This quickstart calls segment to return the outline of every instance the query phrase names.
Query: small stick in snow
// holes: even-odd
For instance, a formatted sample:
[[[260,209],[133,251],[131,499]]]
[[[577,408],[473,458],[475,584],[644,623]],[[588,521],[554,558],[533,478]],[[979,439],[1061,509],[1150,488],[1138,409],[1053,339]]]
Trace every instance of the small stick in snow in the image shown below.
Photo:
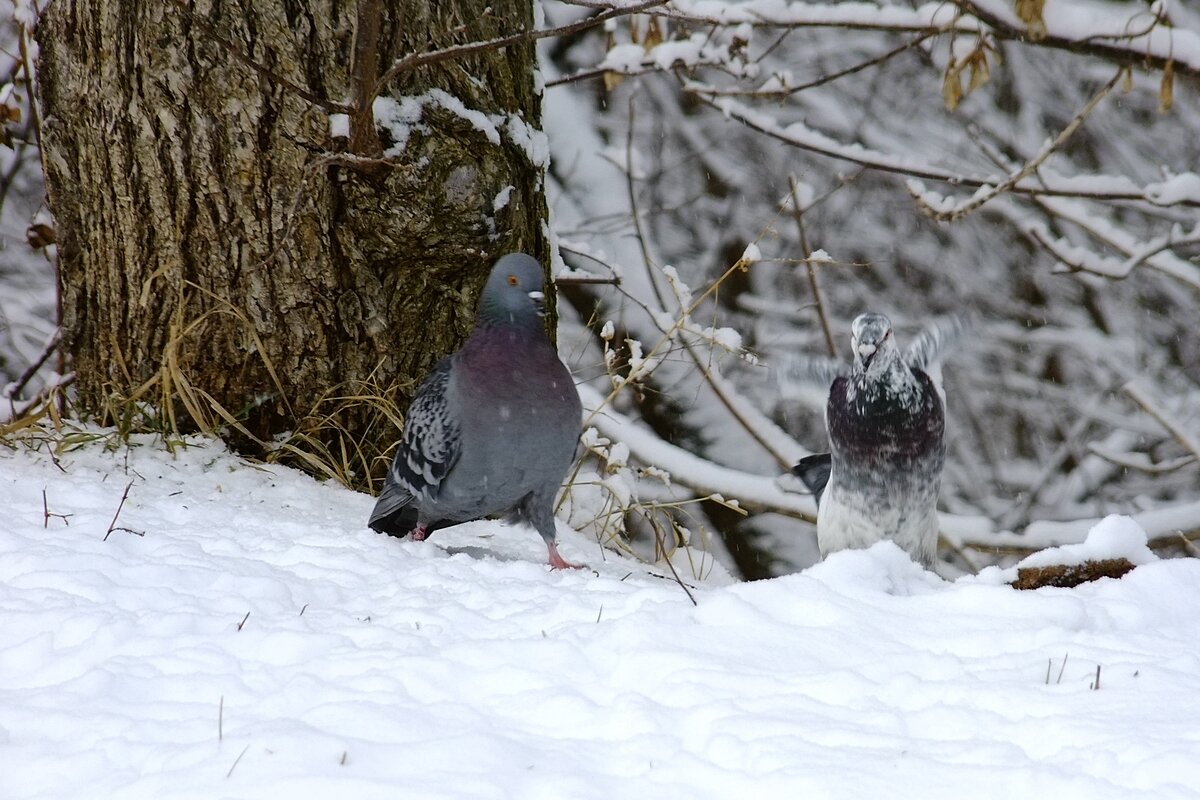
[[[601,604],[599,608],[599,609],[596,620],[596,625],[600,622],[603,610],[603,604]]]
[[[1090,688],[1094,691],[1100,689],[1100,681],[1101,665],[1097,664],[1096,673],[1094,681]]]
[[[340,761],[340,765],[344,766],[347,762],[348,755],[348,751],[343,751]]]
[[[237,625],[236,629],[240,632],[243,628],[244,624],[245,624],[249,617],[251,612],[247,611],[246,615],[243,618]]]
[[[1057,677],[1056,684],[1060,684],[1063,676],[1069,655],[1069,653],[1065,653],[1064,658]]]
[[[218,741],[223,741],[223,694],[219,700],[218,723]]]
[[[661,538],[661,534],[655,525],[655,531],[659,546],[662,547],[663,559],[669,568],[675,580],[685,593],[694,606],[698,606],[696,599],[680,577],[669,556],[666,552]]]
[[[64,514],[52,512],[49,512],[48,507],[46,488],[43,488],[42,492],[44,516],[44,528],[48,528],[48,522],[51,517],[57,517],[62,519],[65,524],[69,526],[69,518],[72,514]]]
[[[242,758],[248,750],[249,746],[250,745],[246,745],[241,753],[240,753],[231,766],[231,767],[226,776],[227,779],[230,778],[234,770]]]
[[[130,488],[131,488],[134,480],[130,480],[125,489],[115,514],[102,541],[106,541],[111,533],[115,530],[120,530],[139,535],[145,534],[125,528],[116,528],[116,522],[118,517],[128,496]]]

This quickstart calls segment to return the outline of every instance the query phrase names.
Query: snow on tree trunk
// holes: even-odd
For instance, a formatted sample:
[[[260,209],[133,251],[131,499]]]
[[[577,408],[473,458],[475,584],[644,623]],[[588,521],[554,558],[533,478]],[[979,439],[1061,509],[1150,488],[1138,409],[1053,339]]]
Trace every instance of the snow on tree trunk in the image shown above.
[[[392,4],[363,0],[363,9],[330,0],[93,3],[61,0],[50,5],[39,25],[45,158],[51,204],[59,229],[63,327],[84,409],[101,410],[112,395],[127,399],[143,387],[144,399],[178,398],[178,386],[163,376],[183,377],[194,390],[188,400],[221,425],[204,392],[260,440],[297,427],[305,415],[337,406],[331,398],[363,391],[368,380],[406,401],[425,372],[470,331],[476,298],[493,260],[505,251],[525,250],[547,263],[539,98],[532,44],[486,51],[404,71],[382,88],[375,115],[382,127],[381,103],[398,112],[399,123],[379,131],[380,144],[352,154],[329,117],[372,91],[375,78],[403,55],[510,34],[533,26],[530,0],[446,0]],[[364,405],[341,406],[334,419],[369,456],[395,439],[395,426],[381,424]],[[386,158],[365,163],[382,146]]]

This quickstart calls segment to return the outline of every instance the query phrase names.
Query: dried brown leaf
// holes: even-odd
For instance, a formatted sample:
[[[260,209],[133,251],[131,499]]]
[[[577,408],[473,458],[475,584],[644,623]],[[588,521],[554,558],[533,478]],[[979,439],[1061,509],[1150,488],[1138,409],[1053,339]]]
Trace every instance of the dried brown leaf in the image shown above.
[[[971,54],[968,60],[970,70],[967,93],[971,93],[990,80],[990,67],[987,60],[986,52],[981,48]]]
[[[958,107],[963,95],[961,80],[961,66],[951,63],[947,68],[943,80],[942,92],[943,100],[948,110],[953,111]]]
[[[27,240],[30,246],[34,249],[41,249],[51,244],[56,243],[56,232],[53,227],[44,223],[37,223],[27,227]]]
[[[1025,23],[1030,40],[1038,41],[1044,38],[1047,33],[1043,17],[1043,11],[1045,0],[1016,0],[1015,10],[1018,17]]]
[[[1160,113],[1166,113],[1170,111],[1173,105],[1174,63],[1171,59],[1164,67],[1159,89],[1159,107]]]
[[[643,42],[643,46],[646,51],[649,51],[659,44],[663,42],[665,38],[658,19],[652,16],[648,21],[647,30]]]

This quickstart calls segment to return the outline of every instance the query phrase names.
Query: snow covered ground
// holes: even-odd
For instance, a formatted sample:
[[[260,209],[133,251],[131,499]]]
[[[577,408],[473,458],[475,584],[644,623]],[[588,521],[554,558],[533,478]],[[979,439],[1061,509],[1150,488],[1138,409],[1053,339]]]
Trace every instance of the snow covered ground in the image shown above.
[[[544,565],[544,547],[533,531],[483,521],[440,532],[423,544],[377,536],[364,526],[373,500],[289,470],[248,465],[212,444],[170,453],[147,440],[109,453],[95,443],[52,460],[47,449],[0,448],[0,798],[921,798],[1200,798],[1200,560],[1149,561],[1125,577],[1071,589],[1011,590],[998,569],[951,583],[920,570],[892,545],[839,554],[801,574],[750,584],[696,583],[694,605],[677,584],[563,530],[563,553],[593,569],[553,574]],[[1109,519],[1102,541],[1137,545],[1132,523]],[[104,539],[130,482],[114,531]]]

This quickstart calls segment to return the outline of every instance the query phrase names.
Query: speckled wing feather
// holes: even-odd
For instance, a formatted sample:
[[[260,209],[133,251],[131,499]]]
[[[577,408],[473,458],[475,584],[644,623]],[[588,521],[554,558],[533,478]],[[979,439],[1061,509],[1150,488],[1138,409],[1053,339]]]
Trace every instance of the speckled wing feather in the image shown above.
[[[849,366],[835,359],[804,354],[793,354],[783,366],[778,376],[780,380],[827,388],[837,377],[844,377],[850,374]]]
[[[401,440],[382,491],[369,521],[370,528],[404,536],[417,522],[416,512],[410,505],[416,496],[435,497],[442,481],[457,461],[461,452],[460,423],[450,412],[446,392],[452,368],[451,358],[447,357],[440,361],[419,388],[406,416]]]
[[[439,485],[460,455],[460,423],[450,412],[446,392],[451,372],[452,359],[446,358],[438,363],[417,392],[406,417],[400,446],[391,468],[391,479],[412,495],[436,496]]]
[[[925,326],[909,345],[905,352],[904,359],[909,366],[927,371],[939,361],[945,351],[954,346],[972,326],[971,320],[961,314],[932,321]]]

